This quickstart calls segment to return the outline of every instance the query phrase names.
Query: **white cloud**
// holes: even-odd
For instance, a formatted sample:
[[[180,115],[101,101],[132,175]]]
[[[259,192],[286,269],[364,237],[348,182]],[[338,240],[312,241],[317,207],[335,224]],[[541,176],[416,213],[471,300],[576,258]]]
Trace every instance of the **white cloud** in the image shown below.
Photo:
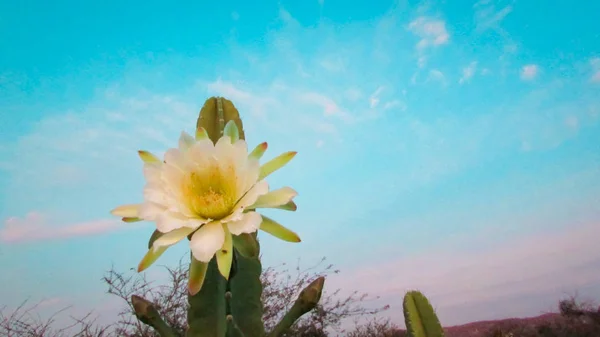
[[[380,97],[379,97],[384,88],[385,87],[381,86],[377,88],[377,90],[373,93],[372,93],[369,99],[369,102],[370,108],[376,108],[380,101]]]
[[[521,79],[526,81],[534,79],[538,74],[539,72],[539,68],[537,65],[533,64],[529,64],[522,67],[520,74]]]
[[[462,76],[459,80],[459,84],[462,84],[469,81],[471,77],[475,74],[477,65],[477,61],[472,61],[467,67],[463,68],[462,75]]]
[[[130,224],[125,225],[120,219],[100,220],[71,224],[64,226],[56,226],[49,223],[46,215],[34,211],[27,214],[24,218],[10,217],[4,221],[4,225],[0,230],[0,241],[7,243],[19,243],[71,238],[75,237],[96,235],[127,228],[131,228]]]
[[[421,38],[416,46],[417,49],[422,50],[428,47],[443,45],[448,43],[449,39],[449,34],[446,29],[445,21],[423,16],[421,16],[410,22],[408,27],[410,31]]]
[[[297,93],[296,98],[303,102],[307,104],[320,106],[323,110],[322,111],[325,116],[333,116],[338,117],[344,121],[349,122],[353,120],[352,116],[351,116],[336,103],[334,99],[320,93],[306,91],[308,92]]]

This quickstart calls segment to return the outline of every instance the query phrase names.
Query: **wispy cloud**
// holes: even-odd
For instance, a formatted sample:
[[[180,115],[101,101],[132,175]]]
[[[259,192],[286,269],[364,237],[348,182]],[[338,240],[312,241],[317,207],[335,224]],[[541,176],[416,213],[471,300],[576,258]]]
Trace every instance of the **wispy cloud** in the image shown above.
[[[521,79],[526,81],[534,79],[538,74],[539,72],[539,66],[534,64],[530,64],[523,66],[521,69],[520,75]]]
[[[338,117],[347,122],[351,121],[352,117],[345,111],[331,98],[327,96],[320,93],[314,92],[303,92],[296,95],[299,100],[307,104],[319,106],[322,110],[323,115],[327,117],[332,116]]]
[[[445,86],[447,84],[446,77],[443,72],[437,69],[431,69],[429,72],[427,80],[430,81],[432,81],[440,83]]]
[[[450,36],[446,28],[446,24],[444,20],[424,16],[420,16],[409,23],[408,27],[410,31],[421,38],[416,45],[417,50],[421,50],[432,47],[443,45],[448,43]]]
[[[462,72],[462,76],[459,80],[459,84],[462,84],[469,81],[476,71],[477,63],[476,61],[472,61],[467,67],[463,68]]]
[[[383,86],[379,86],[376,91],[372,93],[369,99],[370,107],[371,108],[376,108],[378,105],[380,101],[380,97],[379,97],[384,88]]]
[[[34,211],[27,214],[24,218],[12,217],[5,220],[4,225],[0,230],[0,241],[7,243],[19,243],[32,242],[46,240],[55,240],[66,239],[76,237],[96,235],[118,230],[124,228],[123,223],[118,220],[113,219],[107,220],[98,220],[80,223],[58,226],[49,223],[47,216]]]
[[[513,9],[512,5],[507,5],[503,6],[499,9],[496,8],[494,1],[486,0],[481,0],[474,4],[475,16],[474,14],[475,27],[476,31],[484,31],[488,29],[499,29],[499,24],[507,15],[511,13]]]

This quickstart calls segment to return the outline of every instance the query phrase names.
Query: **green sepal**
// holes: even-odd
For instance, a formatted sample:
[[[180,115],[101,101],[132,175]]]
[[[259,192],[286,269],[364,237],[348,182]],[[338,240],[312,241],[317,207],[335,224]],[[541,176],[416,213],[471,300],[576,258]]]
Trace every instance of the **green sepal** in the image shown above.
[[[254,258],[258,257],[258,244],[255,238],[251,234],[243,233],[239,235],[232,235],[233,241],[233,245],[238,252],[243,256],[249,258]]]

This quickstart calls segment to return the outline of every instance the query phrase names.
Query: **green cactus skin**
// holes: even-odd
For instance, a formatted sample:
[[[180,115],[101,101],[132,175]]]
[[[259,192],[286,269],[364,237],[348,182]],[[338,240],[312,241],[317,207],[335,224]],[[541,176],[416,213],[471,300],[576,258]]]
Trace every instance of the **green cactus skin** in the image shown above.
[[[226,330],[226,310],[225,295],[227,282],[218,269],[215,256],[209,262],[203,286],[195,296],[188,295],[188,299],[189,307],[187,316],[188,318],[188,329],[186,332],[186,337],[221,337],[225,336]]]
[[[258,257],[245,257],[236,251],[237,267],[236,276],[230,279],[230,285],[232,294],[231,305],[231,313],[235,322],[246,337],[261,337],[265,335],[264,323],[262,319],[263,313],[263,305],[261,300],[262,290],[262,284],[260,278],[262,271],[262,266]],[[255,238],[258,252],[260,249],[257,238]]]
[[[215,143],[223,134],[225,125],[231,120],[235,121],[237,127],[238,127],[240,140],[245,138],[242,122],[240,118],[239,113],[231,101],[221,97],[212,97],[207,99],[200,112],[196,127],[203,127],[207,132],[210,139]]]
[[[408,337],[443,337],[444,335],[443,329],[437,316],[433,308],[426,297],[420,291],[410,291],[405,294],[403,304],[403,308]]]
[[[133,295],[132,294],[131,301],[136,317],[142,322],[153,327],[161,337],[178,337],[177,333],[163,320],[155,307],[153,303],[139,296]]]

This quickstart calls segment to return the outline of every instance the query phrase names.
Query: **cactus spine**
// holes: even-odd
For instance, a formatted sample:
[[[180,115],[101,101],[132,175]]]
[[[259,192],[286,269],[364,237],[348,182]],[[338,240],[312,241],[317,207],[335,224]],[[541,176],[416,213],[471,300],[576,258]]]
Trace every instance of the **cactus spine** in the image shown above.
[[[443,329],[437,316],[433,308],[426,297],[420,291],[408,291],[405,295],[403,303],[403,308],[408,337],[443,337],[444,335]]]

